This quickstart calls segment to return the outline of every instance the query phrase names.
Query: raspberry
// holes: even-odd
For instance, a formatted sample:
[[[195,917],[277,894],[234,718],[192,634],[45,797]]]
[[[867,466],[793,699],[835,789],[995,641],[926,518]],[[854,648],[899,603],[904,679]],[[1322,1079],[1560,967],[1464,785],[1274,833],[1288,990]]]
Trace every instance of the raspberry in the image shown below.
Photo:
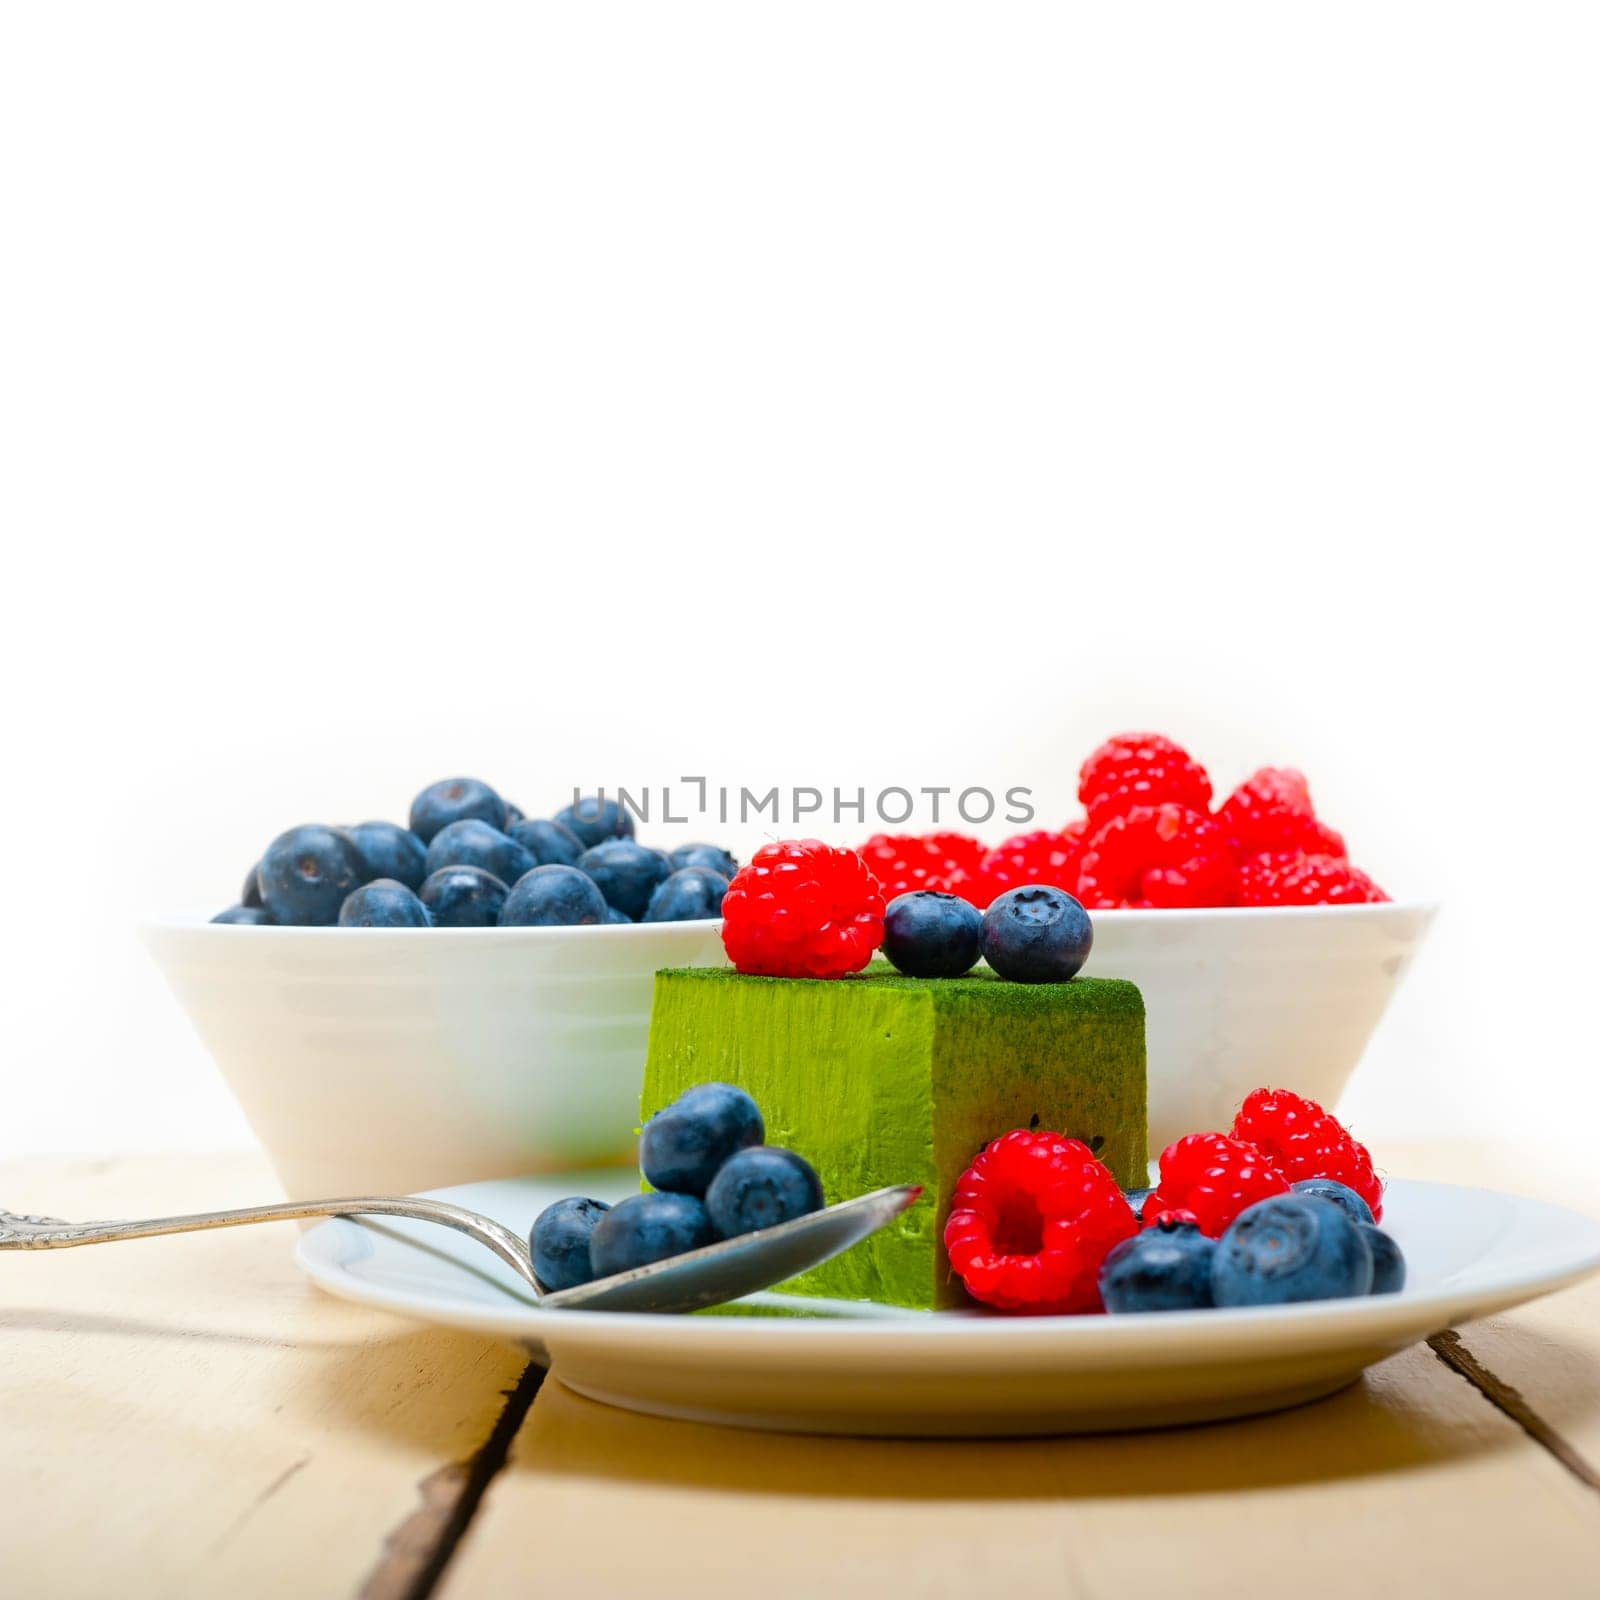
[[[1232,848],[1222,827],[1211,817],[1176,804],[1139,807],[1110,819],[1086,841],[1079,871],[1078,897],[1088,909],[1225,906],[1234,902],[1237,870]]]
[[[1292,1183],[1313,1178],[1328,1178],[1344,1184],[1362,1197],[1371,1208],[1375,1219],[1381,1219],[1383,1184],[1374,1171],[1369,1152],[1342,1124],[1316,1102],[1286,1091],[1261,1088],[1246,1097],[1233,1123],[1233,1137],[1252,1142]]]
[[[950,831],[934,831],[922,837],[948,860],[954,863],[955,869],[968,870],[980,863],[986,853],[986,848],[980,840],[972,836]]]
[[[1137,807],[1173,802],[1196,811],[1209,812],[1212,796],[1212,784],[1204,768],[1176,743],[1158,734],[1131,733],[1113,736],[1091,753],[1080,770],[1079,798],[1088,810],[1090,826],[1097,829],[1109,818]]]
[[[951,1265],[975,1300],[1001,1309],[1042,1313],[1086,1312],[1100,1309],[1098,1269],[1112,1248],[1138,1231],[1138,1222],[1110,1173],[1083,1143],[1052,1132],[1015,1130],[991,1142],[960,1177],[943,1237]]]
[[[952,876],[949,891],[961,895],[982,911],[1000,894],[1019,886],[1041,884],[1076,892],[1086,822],[1081,818],[1057,832],[1039,830],[1008,839],[983,856],[979,865]]]
[[[1203,1233],[1218,1238],[1239,1213],[1261,1200],[1289,1192],[1289,1183],[1262,1151],[1243,1139],[1216,1133],[1196,1133],[1180,1139],[1164,1149],[1160,1161],[1160,1182],[1145,1204],[1145,1214],[1153,1219],[1165,1210],[1190,1212]]]
[[[1294,768],[1261,768],[1235,789],[1216,814],[1241,859],[1266,852],[1299,851],[1340,857],[1346,853],[1342,836],[1316,819],[1306,778]]]
[[[723,943],[732,962],[741,973],[783,977],[836,978],[863,968],[883,938],[884,899],[875,879],[856,851],[827,846],[815,840],[782,841],[761,848],[733,878],[722,900]]]
[[[1238,871],[1238,904],[1249,906],[1341,905],[1381,902],[1390,898],[1369,876],[1339,856],[1298,852],[1281,852],[1254,856],[1243,862]]]
[[[984,852],[981,842],[956,833],[932,833],[923,835],[874,834],[858,851],[881,885],[886,902],[903,893],[924,890],[947,892],[951,875],[981,861]]]

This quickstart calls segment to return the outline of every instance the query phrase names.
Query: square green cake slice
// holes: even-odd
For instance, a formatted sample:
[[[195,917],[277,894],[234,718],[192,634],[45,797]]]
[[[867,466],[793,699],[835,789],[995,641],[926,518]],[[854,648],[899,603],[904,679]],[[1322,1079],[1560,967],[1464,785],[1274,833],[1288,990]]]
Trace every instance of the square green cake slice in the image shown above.
[[[1124,1188],[1146,1183],[1146,1069],[1143,997],[1130,981],[1079,978],[1064,984],[1017,985],[982,971],[958,979],[912,980],[878,961],[863,974],[831,981],[750,977],[728,969],[672,969],[657,973],[641,1106],[645,1120],[697,1082],[726,1081],[745,1088],[763,1109],[768,1143],[793,1148],[817,1167],[829,1203],[893,1184],[922,1184],[925,1196],[897,1222],[838,1258],[786,1284],[785,1291],[930,1308],[964,1304],[964,1290],[951,1278],[941,1239],[955,1184],[986,1142],[1018,1126],[1050,1129],[1087,1142]]]

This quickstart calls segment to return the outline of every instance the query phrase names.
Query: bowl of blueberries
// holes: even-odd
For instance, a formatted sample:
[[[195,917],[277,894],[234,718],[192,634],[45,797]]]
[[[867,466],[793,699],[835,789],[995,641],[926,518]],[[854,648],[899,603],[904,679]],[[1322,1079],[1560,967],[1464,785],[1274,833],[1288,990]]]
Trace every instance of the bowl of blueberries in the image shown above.
[[[237,903],[214,915],[168,916],[144,924],[145,941],[291,1193],[401,1193],[484,1178],[629,1161],[634,1151],[618,1137],[635,1126],[654,975],[662,967],[722,964],[720,902],[738,862],[709,843],[657,850],[636,840],[632,814],[602,795],[576,800],[547,819],[530,819],[481,780],[453,777],[419,792],[405,824],[301,825],[273,838],[247,876]]]

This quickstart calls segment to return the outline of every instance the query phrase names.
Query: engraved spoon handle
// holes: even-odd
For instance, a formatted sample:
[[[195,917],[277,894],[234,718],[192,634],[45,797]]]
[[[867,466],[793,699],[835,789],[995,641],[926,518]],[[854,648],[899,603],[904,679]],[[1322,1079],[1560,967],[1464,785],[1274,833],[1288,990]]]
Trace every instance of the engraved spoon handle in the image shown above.
[[[446,1202],[412,1197],[357,1197],[277,1204],[143,1220],[72,1223],[53,1218],[15,1214],[0,1209],[0,1250],[54,1249],[271,1222],[334,1216],[391,1215],[440,1224],[472,1237],[492,1251],[527,1283],[537,1299],[541,1293],[525,1240],[493,1219]]]

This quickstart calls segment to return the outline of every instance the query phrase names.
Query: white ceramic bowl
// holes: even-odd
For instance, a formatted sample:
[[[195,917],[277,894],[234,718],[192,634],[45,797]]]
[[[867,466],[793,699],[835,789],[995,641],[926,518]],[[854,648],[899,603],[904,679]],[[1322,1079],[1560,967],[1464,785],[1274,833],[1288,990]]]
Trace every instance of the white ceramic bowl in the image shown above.
[[[300,1195],[400,1192],[630,1159],[646,1045],[653,973],[661,967],[722,964],[719,922],[599,927],[414,931],[215,926],[195,916],[157,920],[143,930],[154,956],[237,1097],[288,1191]],[[1432,918],[1429,905],[1383,904],[1353,907],[1097,913],[1089,974],[1135,980],[1146,999],[1151,1151],[1189,1131],[1226,1127],[1244,1093],[1263,1084],[1284,1086],[1334,1105]]]
[[[1334,1107],[1433,918],[1434,905],[1387,902],[1356,906],[1095,912],[1094,945],[1084,975],[1127,978],[1139,984],[1146,1001],[1151,1154],[1185,1133],[1226,1128],[1245,1093],[1265,1085],[1291,1089]]]
[[[289,1193],[300,1196],[413,1192],[431,1186],[631,1159],[654,975],[661,968],[724,962],[718,921],[566,928],[403,930],[226,926],[182,915],[145,924],[146,943],[234,1093]]]

